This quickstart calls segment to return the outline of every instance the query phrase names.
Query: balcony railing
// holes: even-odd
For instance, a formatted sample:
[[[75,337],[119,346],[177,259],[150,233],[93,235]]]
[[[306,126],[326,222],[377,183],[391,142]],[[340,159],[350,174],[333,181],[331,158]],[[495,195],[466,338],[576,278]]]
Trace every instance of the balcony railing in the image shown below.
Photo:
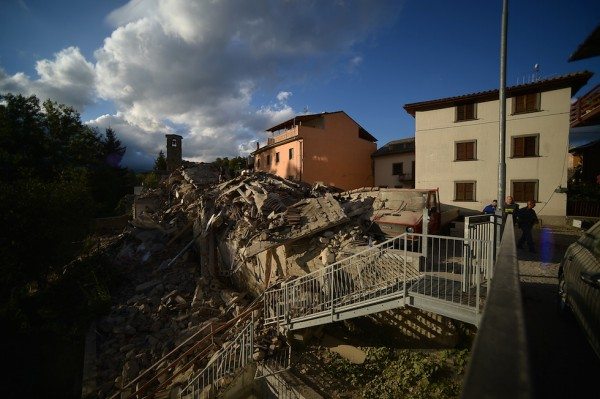
[[[571,105],[570,116],[570,127],[584,126],[593,116],[597,116],[600,109],[600,84],[599,84]]]
[[[281,133],[277,134],[273,137],[267,139],[267,145],[271,145],[282,141],[290,138],[299,134],[299,132],[300,126],[293,126],[292,128],[285,130]]]

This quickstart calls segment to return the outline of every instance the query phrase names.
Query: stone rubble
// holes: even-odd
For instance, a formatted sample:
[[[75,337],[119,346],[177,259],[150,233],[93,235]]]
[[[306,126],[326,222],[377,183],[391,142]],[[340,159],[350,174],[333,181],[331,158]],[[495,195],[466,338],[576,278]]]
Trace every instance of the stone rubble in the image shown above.
[[[227,322],[242,314],[254,298],[274,283],[305,274],[323,267],[373,241],[370,231],[373,199],[341,195],[337,190],[322,185],[313,187],[304,183],[286,180],[266,173],[247,173],[219,184],[207,168],[203,171],[177,170],[165,179],[159,189],[148,190],[142,195],[143,203],[153,204],[135,217],[115,244],[113,260],[123,272],[123,285],[109,314],[98,322],[98,398],[104,398],[112,396],[143,372],[206,326]],[[253,356],[256,361],[267,358],[286,346],[285,339],[272,329],[263,329],[259,322],[262,311],[256,310],[255,321],[257,342]],[[224,343],[233,338],[236,328],[214,337],[214,341]],[[191,375],[191,369],[182,373],[170,383],[184,383],[183,375]],[[169,377],[164,373],[157,381],[169,383]],[[193,340],[181,349],[192,348]],[[193,364],[196,370],[206,362]]]

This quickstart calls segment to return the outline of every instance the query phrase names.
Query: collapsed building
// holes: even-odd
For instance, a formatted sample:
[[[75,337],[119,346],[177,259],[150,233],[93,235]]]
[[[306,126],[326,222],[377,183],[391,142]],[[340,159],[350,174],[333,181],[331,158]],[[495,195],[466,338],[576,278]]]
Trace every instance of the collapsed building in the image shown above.
[[[420,210],[422,197],[392,197],[386,189],[371,188],[342,192],[332,187],[287,180],[264,172],[244,173],[234,179],[223,181],[218,169],[210,164],[197,164],[191,167],[177,169],[164,179],[158,189],[146,189],[134,202],[134,217],[122,233],[113,237],[110,249],[115,263],[127,278],[109,315],[98,322],[94,329],[94,345],[97,349],[96,376],[87,392],[96,397],[144,397],[144,393],[152,392],[156,397],[182,385],[240,330],[242,318],[251,316],[255,322],[255,335],[260,341],[253,356],[255,360],[263,359],[288,346],[278,330],[263,329],[260,320],[262,313],[257,300],[267,288],[317,270],[360,251],[384,238],[374,224],[375,219],[406,209]]]

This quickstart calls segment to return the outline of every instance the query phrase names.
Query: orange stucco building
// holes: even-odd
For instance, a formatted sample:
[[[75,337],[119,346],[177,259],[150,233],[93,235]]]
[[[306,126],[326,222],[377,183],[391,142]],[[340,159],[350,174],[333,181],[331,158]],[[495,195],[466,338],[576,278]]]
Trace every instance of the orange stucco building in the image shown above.
[[[259,148],[253,153],[255,170],[267,172],[293,180],[299,180],[312,184],[319,182],[346,190],[355,188],[372,186],[374,181],[371,155],[376,149],[376,138],[368,132],[343,111],[298,116],[266,130],[274,134],[264,147]]]

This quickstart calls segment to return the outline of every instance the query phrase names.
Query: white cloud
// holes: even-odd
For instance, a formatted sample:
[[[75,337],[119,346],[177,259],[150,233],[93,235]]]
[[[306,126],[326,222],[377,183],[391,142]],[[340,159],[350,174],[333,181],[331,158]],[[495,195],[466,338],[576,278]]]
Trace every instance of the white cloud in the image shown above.
[[[292,94],[292,92],[286,91],[282,91],[277,94],[277,100],[281,102],[285,102]]]
[[[95,95],[115,103],[117,115],[103,115],[90,123],[99,126],[109,123],[128,146],[127,163],[130,152],[149,154],[152,158],[163,145],[164,134],[174,129],[184,136],[183,153],[189,159],[209,161],[219,156],[235,156],[240,151],[246,152],[257,139],[263,139],[265,129],[293,116],[295,112],[287,103],[292,91],[276,91],[278,87],[296,84],[308,75],[313,76],[349,59],[356,44],[366,38],[399,9],[398,3],[392,1],[379,3],[376,8],[369,0],[358,0],[351,2],[293,1],[273,2],[269,0],[192,2],[180,0],[133,0],[111,13],[106,19],[116,27],[112,33],[94,53],[95,66],[86,61],[76,48],[71,47],[58,53],[53,61],[43,60],[37,64],[38,79],[33,81],[23,74],[6,75],[0,71],[0,89],[50,95],[59,101],[81,107],[90,103]],[[271,92],[277,102],[270,105],[253,104],[258,90],[263,97]],[[324,21],[323,15],[332,16]]]
[[[95,73],[93,64],[87,61],[78,48],[74,47],[69,47],[55,54],[53,60],[44,59],[36,62],[36,69],[39,78],[33,80],[21,72],[10,76],[0,69],[0,92],[13,92],[28,95],[35,94],[42,100],[49,98],[74,107],[80,110],[93,102],[95,95]]]

